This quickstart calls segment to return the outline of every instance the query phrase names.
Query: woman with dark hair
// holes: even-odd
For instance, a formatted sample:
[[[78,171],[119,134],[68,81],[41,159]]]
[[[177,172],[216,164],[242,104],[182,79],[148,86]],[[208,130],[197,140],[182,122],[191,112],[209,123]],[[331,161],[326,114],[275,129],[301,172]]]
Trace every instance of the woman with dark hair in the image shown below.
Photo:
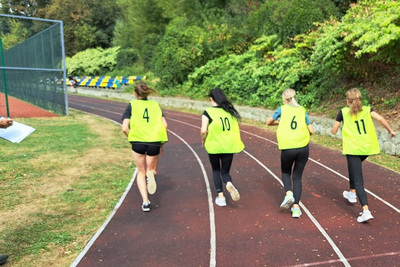
[[[218,206],[227,206],[223,191],[223,183],[226,183],[226,189],[230,194],[234,201],[238,201],[241,198],[239,192],[233,184],[231,176],[229,174],[233,158],[233,154],[241,152],[245,147],[241,139],[238,121],[241,118],[238,112],[227,98],[223,91],[218,87],[210,91],[209,96],[212,106],[208,108],[203,112],[202,119],[201,132],[202,144],[209,155],[209,159],[212,167],[214,184],[218,195],[215,202]]]
[[[362,106],[362,100],[361,93],[358,89],[354,88],[346,92],[347,107],[342,108],[338,113],[332,129],[332,134],[336,134],[342,124],[342,144],[343,155],[345,155],[347,160],[349,176],[349,183],[350,191],[343,191],[343,196],[349,203],[356,203],[358,198],[361,204],[363,210],[356,220],[361,223],[374,219],[368,205],[367,196],[364,187],[364,180],[362,172],[362,163],[369,155],[380,154],[380,149],[374,126],[373,119],[375,119],[384,126],[393,138],[396,134],[390,127],[386,120],[369,106]]]
[[[159,105],[156,101],[146,99],[153,90],[144,83],[139,83],[134,90],[134,94],[137,100],[131,100],[122,117],[122,130],[127,137],[132,146],[133,154],[137,170],[137,185],[143,201],[142,210],[147,212],[151,210],[151,203],[147,194],[154,194],[157,187],[155,179],[158,158],[163,144],[168,141],[167,130],[167,122]]]

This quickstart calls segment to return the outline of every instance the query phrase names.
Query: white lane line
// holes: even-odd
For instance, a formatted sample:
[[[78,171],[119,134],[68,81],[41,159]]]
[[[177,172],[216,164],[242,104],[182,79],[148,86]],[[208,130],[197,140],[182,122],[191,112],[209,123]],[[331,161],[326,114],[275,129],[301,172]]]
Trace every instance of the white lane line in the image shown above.
[[[386,205],[394,210],[398,213],[400,213],[400,209],[396,207],[379,196],[366,188],[365,187],[365,191],[369,193],[372,196]],[[348,181],[350,179],[340,173],[325,165],[311,158],[309,158],[309,160],[324,168],[342,178]],[[243,132],[250,135],[254,136],[269,142],[273,144],[277,145],[277,143],[269,139],[263,137],[246,131],[241,131]]]
[[[311,213],[306,207],[304,204],[301,203],[299,204],[309,217],[310,219],[321,233],[327,240],[343,264],[348,267],[351,266],[346,259],[340,250],[336,245],[334,241],[332,240],[328,234],[319,223]],[[274,178],[283,186],[281,179],[274,174],[274,173],[255,157],[245,150],[243,152],[246,154],[255,161],[267,171]],[[196,126],[188,123],[179,121],[180,120],[168,119],[170,120],[190,126],[196,128],[200,128]],[[271,140],[265,139],[266,140],[272,142]],[[257,135],[252,134],[252,135],[257,136]]]
[[[400,213],[400,209],[396,207],[369,190],[365,188],[366,193],[367,192],[374,197],[386,205],[394,210],[398,213]],[[311,161],[323,167],[339,176],[348,181],[350,180],[345,176],[328,167],[321,163],[313,159],[309,158]]]
[[[78,256],[70,266],[71,267],[76,267],[80,262],[100,235],[104,230],[114,216],[116,212],[122,204],[131,188],[135,180],[137,174],[137,170],[136,167],[132,177],[132,178],[129,184],[124,193],[108,218],[99,229],[92,237]]]
[[[348,262],[345,257],[335,243],[330,237],[328,234],[319,223],[311,213],[301,201],[299,204],[317,228],[326,239],[328,241],[332,248],[338,256],[340,260],[346,266],[351,266]],[[244,151],[248,156],[254,160],[268,172],[274,178],[283,186],[283,184],[280,178],[278,177],[268,168],[261,162],[256,158],[245,150]]]
[[[216,234],[215,219],[215,215],[212,196],[207,174],[200,158],[198,155],[190,145],[181,137],[174,132],[170,130],[167,130],[174,135],[179,139],[191,150],[198,162],[202,171],[205,184],[206,184],[206,188],[208,200],[209,209],[210,229],[210,265],[211,267],[215,267],[216,265]]]

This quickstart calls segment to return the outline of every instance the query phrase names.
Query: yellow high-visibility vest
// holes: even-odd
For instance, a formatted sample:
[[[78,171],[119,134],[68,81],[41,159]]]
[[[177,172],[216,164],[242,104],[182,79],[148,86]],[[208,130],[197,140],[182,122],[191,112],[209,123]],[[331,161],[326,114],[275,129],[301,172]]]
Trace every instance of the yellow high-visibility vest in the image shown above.
[[[342,129],[342,133],[343,155],[372,155],[380,153],[380,149],[372,117],[371,116],[371,107],[367,106],[363,106],[361,111],[358,114],[354,115],[350,113],[350,108],[346,107],[342,109],[343,120]]]
[[[306,122],[306,111],[304,107],[300,106],[297,107],[289,105],[282,105],[281,108],[281,115],[277,131],[278,148],[281,150],[290,149],[300,148],[304,147],[309,143],[310,139],[310,134]]]
[[[212,121],[208,126],[208,133],[204,144],[206,151],[210,154],[223,154],[238,153],[242,151],[245,147],[241,139],[240,131],[237,119],[229,113],[221,108],[217,107],[211,107],[206,109],[206,111],[212,120]]]
[[[168,141],[167,131],[162,121],[162,111],[159,105],[156,101],[150,100],[134,100],[130,102],[131,106],[130,131],[128,137],[128,141],[149,142],[159,142],[164,143]]]

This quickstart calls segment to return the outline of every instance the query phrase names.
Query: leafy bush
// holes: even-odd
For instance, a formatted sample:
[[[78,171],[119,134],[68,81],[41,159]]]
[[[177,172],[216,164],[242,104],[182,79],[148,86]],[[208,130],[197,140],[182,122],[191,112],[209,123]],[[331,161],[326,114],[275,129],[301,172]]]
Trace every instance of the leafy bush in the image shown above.
[[[76,54],[71,58],[66,58],[66,66],[68,74],[76,76],[79,75],[87,75],[89,76],[104,75],[104,73],[109,72],[114,70],[117,62],[116,60],[119,49],[119,47],[113,47],[115,48],[104,49],[100,48],[90,49],[80,52]]]
[[[154,67],[154,72],[160,79],[160,84],[161,88],[172,87],[182,83],[187,80],[188,74],[192,72],[195,67],[199,67],[205,63],[203,50],[200,41],[205,32],[199,26],[187,26],[186,19],[184,18],[178,18],[173,21],[175,22],[169,24],[165,34],[159,43],[152,63]]]
[[[132,48],[127,48],[123,49],[120,49],[118,52],[116,60],[117,60],[116,68],[119,69],[121,69],[127,66],[131,66],[136,62],[137,62],[139,58],[139,54],[137,50]]]

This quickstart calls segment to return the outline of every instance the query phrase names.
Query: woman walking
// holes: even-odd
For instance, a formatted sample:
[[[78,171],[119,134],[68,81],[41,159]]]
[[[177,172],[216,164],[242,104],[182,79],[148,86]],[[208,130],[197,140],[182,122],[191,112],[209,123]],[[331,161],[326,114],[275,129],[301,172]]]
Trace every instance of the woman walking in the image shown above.
[[[137,185],[142,198],[142,210],[147,212],[151,210],[151,203],[147,194],[154,194],[157,187],[155,179],[158,158],[163,144],[168,141],[167,132],[167,122],[158,103],[155,101],[146,99],[153,90],[149,88],[147,84],[143,83],[139,83],[134,90],[135,100],[130,101],[122,117],[122,130],[127,137],[132,146],[134,160],[136,164],[137,172]]]
[[[234,201],[238,201],[241,198],[239,192],[233,184],[230,170],[233,159],[233,154],[241,152],[245,147],[241,139],[238,121],[240,115],[228,99],[221,89],[218,87],[210,91],[209,95],[212,106],[206,109],[202,116],[201,132],[202,144],[208,153],[210,162],[212,167],[214,184],[218,195],[215,200],[216,205],[223,207],[227,205],[223,190],[223,183],[226,184],[226,189],[230,194]]]
[[[374,219],[368,205],[367,196],[364,187],[364,180],[362,172],[362,162],[370,155],[380,154],[380,150],[372,118],[375,119],[383,125],[392,137],[395,137],[395,133],[390,127],[387,121],[380,115],[368,106],[363,106],[361,93],[358,89],[354,88],[346,92],[347,107],[342,108],[337,115],[332,130],[332,134],[336,134],[342,124],[342,145],[343,153],[346,157],[348,166],[350,191],[343,191],[343,197],[351,203],[356,203],[358,198],[361,204],[363,210],[356,220],[361,223]]]
[[[301,106],[297,103],[295,90],[291,89],[287,89],[282,93],[283,105],[276,110],[266,123],[268,125],[278,125],[277,133],[278,147],[281,152],[281,164],[282,180],[285,192],[285,196],[283,201],[279,207],[283,210],[287,210],[291,208],[293,218],[298,218],[302,215],[299,204],[302,192],[302,175],[309,156],[309,145],[310,137],[314,132],[313,128],[305,108]]]

